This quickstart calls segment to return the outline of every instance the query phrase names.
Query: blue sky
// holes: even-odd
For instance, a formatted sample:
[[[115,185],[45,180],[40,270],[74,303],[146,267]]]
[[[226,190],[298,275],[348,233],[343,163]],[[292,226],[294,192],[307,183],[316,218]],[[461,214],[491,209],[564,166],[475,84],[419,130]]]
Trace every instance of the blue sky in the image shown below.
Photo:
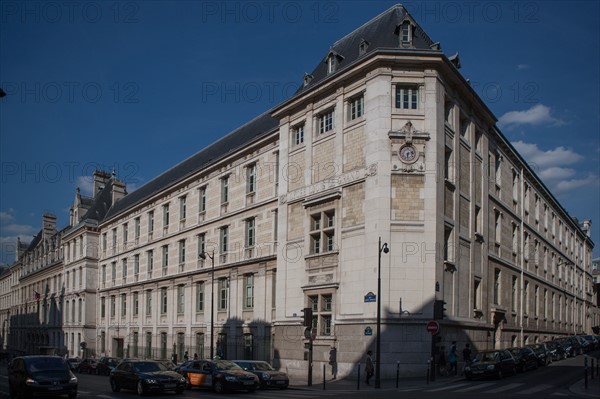
[[[395,3],[386,1],[297,1],[267,2],[121,1],[102,2],[4,1],[0,3],[0,86],[9,94],[0,101],[0,263],[11,263],[17,235],[27,242],[41,227],[41,215],[49,210],[57,215],[61,227],[68,223],[68,212],[77,186],[88,192],[94,168],[114,169],[132,190],[291,95],[306,73],[322,60],[331,44]],[[415,19],[448,56],[460,51],[462,72],[499,119],[502,131],[535,169],[571,215],[592,221],[592,239],[600,244],[600,48],[599,5],[596,1],[568,2],[548,1],[430,2],[403,2]]]

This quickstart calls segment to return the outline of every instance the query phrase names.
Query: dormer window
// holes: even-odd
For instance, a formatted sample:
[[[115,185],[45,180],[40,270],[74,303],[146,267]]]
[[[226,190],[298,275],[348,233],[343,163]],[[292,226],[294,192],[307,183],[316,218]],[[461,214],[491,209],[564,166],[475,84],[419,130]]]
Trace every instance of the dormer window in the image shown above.
[[[401,29],[401,40],[403,44],[409,44],[411,41],[411,28],[410,23],[406,22],[402,24]]]
[[[399,37],[399,43],[400,47],[411,47],[413,44],[414,24],[411,20],[405,19],[401,24],[397,26],[395,32]]]
[[[327,74],[330,74],[334,72],[335,70],[335,66],[336,62],[335,57],[333,54],[330,54],[327,59]]]
[[[305,88],[308,84],[309,85],[313,78],[313,76],[307,73],[305,73],[304,76],[304,80],[303,84]]]
[[[369,46],[369,42],[364,39],[362,39],[359,45],[359,55],[362,55],[366,53]]]

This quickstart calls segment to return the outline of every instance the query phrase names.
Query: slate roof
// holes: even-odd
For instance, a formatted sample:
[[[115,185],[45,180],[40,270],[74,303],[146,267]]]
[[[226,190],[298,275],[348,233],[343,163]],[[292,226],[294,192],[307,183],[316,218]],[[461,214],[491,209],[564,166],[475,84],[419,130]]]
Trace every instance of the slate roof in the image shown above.
[[[244,125],[234,130],[214,143],[181,162],[126,196],[120,200],[109,209],[106,215],[107,220],[119,214],[129,208],[141,202],[193,174],[213,164],[229,154],[238,150],[254,140],[266,135],[278,127],[279,122],[270,115],[269,110]]]
[[[313,78],[309,84],[300,88],[296,93],[300,93],[316,85],[328,76],[327,71],[326,59],[331,51],[342,57],[338,62],[337,70],[342,69],[378,49],[386,48],[401,49],[397,28],[407,17],[415,27],[413,33],[412,47],[406,49],[411,51],[420,50],[432,51],[433,42],[418,24],[414,20],[401,4],[397,4],[361,26],[349,34],[335,42],[327,52],[311,74]],[[359,51],[360,43],[365,39],[369,44],[366,52],[361,55]]]
[[[99,222],[103,220],[106,215],[111,207],[112,203],[112,191],[114,182],[111,178],[104,187],[96,196],[85,214],[81,220],[83,221],[88,220],[95,220]],[[82,199],[84,198],[82,195]]]

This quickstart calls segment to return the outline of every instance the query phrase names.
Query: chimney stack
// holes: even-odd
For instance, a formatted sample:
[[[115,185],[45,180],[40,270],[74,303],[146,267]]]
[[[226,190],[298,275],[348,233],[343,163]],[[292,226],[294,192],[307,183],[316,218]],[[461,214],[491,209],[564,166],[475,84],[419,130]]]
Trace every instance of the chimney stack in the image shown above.
[[[110,179],[111,178],[111,174],[107,172],[100,170],[96,170],[93,175],[93,188],[92,197],[95,197],[106,185]]]

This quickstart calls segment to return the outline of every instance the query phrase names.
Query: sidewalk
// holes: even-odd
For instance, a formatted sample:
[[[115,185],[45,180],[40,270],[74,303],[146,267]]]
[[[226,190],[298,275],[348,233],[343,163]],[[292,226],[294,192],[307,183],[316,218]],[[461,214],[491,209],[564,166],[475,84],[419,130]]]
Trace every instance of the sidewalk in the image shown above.
[[[380,385],[380,390],[402,390],[414,388],[437,387],[454,383],[458,381],[464,380],[464,376],[459,375],[455,377],[436,377],[436,381],[430,381],[428,385],[425,377],[401,378],[398,381],[398,388],[396,388],[396,379],[382,379]],[[353,392],[357,391],[357,381],[356,377],[343,378],[345,379],[326,380],[325,385],[325,390]],[[313,374],[313,385],[308,387],[306,379],[296,378],[290,378],[290,389],[307,390],[323,390],[323,380],[316,378]],[[361,377],[359,390],[375,390],[375,377],[371,378],[370,385],[365,385],[364,376]]]

